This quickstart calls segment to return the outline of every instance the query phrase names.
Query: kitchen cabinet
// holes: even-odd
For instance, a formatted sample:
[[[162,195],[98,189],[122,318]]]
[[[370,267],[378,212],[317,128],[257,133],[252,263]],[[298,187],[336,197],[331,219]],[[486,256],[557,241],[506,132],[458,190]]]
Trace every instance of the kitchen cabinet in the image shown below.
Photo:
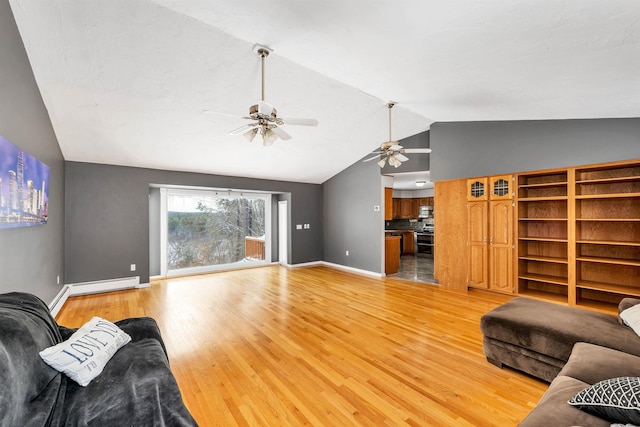
[[[413,215],[413,199],[407,198],[393,198],[393,219],[408,219],[415,218]]]
[[[468,215],[469,276],[468,285],[472,287],[494,290],[509,293],[514,293],[513,278],[513,190],[513,178],[510,174],[485,178],[471,179],[467,181]]]
[[[385,236],[385,274],[392,274],[396,273],[399,269],[400,265],[400,244],[401,236]]]
[[[400,199],[400,218],[406,219],[413,218],[413,203],[412,199],[407,198],[404,198]]]
[[[409,231],[411,232],[407,232],[403,233],[403,237],[402,241],[403,243],[402,254],[414,254],[415,252],[415,246],[414,231]]]
[[[420,198],[413,198],[412,201],[412,218],[417,219],[419,216]]]
[[[385,221],[391,220],[394,218],[393,213],[393,207],[392,188],[385,187],[384,192],[384,217]]]
[[[425,197],[423,198],[419,198],[419,205],[422,206],[433,206],[434,204],[434,197]]]
[[[393,219],[399,219],[401,218],[401,214],[400,199],[398,198],[393,198],[392,201],[392,213]]]

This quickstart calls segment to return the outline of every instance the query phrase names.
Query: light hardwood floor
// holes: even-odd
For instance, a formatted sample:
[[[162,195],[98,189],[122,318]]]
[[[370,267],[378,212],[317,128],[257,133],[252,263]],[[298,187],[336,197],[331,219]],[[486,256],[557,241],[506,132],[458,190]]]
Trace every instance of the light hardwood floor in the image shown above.
[[[451,293],[434,286],[393,279],[376,279],[324,267],[289,269],[278,266],[159,281],[144,289],[70,298],[57,317],[58,323],[77,328],[96,314],[113,321],[126,317],[151,316],[157,320],[166,343],[172,369],[180,386],[185,403],[201,426],[298,425],[331,426],[367,425],[416,426],[513,426],[523,419],[546,390],[547,384],[512,370],[498,368],[488,363],[483,356],[479,320],[482,314],[505,301],[507,297],[483,293]]]

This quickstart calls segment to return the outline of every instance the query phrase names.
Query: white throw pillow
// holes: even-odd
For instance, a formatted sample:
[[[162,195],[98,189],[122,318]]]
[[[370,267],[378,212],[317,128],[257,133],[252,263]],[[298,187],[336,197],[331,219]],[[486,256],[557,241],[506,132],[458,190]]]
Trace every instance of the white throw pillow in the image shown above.
[[[131,337],[114,324],[99,317],[94,317],[74,333],[68,340],[46,349],[39,353],[42,359],[53,368],[65,374],[82,386],[88,385],[90,381],[99,375],[113,355],[123,346],[131,341]]]
[[[631,307],[621,312],[619,316],[624,322],[628,326],[632,328],[636,334],[640,336],[640,304]]]

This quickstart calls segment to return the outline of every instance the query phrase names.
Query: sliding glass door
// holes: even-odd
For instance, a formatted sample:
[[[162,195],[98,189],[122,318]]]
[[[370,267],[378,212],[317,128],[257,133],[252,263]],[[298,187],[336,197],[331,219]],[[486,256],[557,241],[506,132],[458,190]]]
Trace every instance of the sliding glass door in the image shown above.
[[[162,263],[165,267],[163,275],[167,276],[198,273],[258,265],[270,262],[270,206],[271,198],[270,194],[254,193],[241,193],[167,188],[161,190],[161,203],[163,207]]]

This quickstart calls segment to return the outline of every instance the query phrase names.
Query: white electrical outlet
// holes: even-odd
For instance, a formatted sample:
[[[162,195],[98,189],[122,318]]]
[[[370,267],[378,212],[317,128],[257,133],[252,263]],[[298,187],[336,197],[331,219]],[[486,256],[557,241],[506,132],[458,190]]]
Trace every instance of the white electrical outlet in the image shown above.
[[[301,230],[302,228],[302,224],[297,224],[296,227],[296,229]]]
[[[349,252],[348,249],[346,252],[346,256],[349,256]]]
[[[130,271],[134,272],[135,270],[136,272],[136,264],[131,264],[130,267]]]
[[[59,286],[60,282],[60,277],[58,274],[57,279],[57,283]]]

